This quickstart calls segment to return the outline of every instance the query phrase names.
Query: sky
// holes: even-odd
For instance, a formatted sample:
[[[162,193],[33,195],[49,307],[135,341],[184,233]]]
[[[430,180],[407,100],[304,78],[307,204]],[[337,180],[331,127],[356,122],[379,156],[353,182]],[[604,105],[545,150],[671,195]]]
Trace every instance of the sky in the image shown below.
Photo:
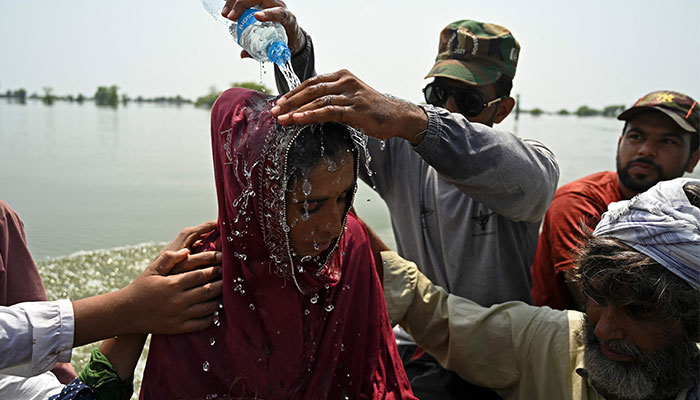
[[[662,89],[676,90],[700,99],[700,0],[579,1],[545,0],[458,1],[376,0],[335,1],[287,0],[287,6],[294,12],[301,26],[312,35],[316,51],[316,71],[322,73],[346,68],[375,89],[416,102],[423,101],[421,90],[429,80],[423,78],[435,60],[440,29],[456,19],[471,19],[495,23],[509,28],[522,46],[512,94],[520,94],[521,107],[554,111],[564,108],[573,110],[584,104],[598,109],[610,104],[630,104],[647,92]],[[179,94],[192,99],[207,93],[212,85],[222,90],[233,82],[255,81],[274,87],[272,69],[249,59],[239,59],[240,50],[222,25],[215,22],[197,0],[122,0],[114,2],[75,0],[0,0],[0,92],[22,88],[42,94],[42,87],[51,86],[56,94],[93,95],[98,85],[115,85],[131,97],[173,96]]]

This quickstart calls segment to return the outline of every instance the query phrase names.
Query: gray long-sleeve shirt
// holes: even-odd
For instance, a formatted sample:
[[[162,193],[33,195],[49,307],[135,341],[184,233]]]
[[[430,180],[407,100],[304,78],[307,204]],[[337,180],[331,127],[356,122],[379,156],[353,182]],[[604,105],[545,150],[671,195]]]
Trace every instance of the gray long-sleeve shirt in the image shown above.
[[[531,303],[530,267],[537,243],[539,224],[555,193],[559,175],[558,165],[551,151],[537,141],[518,138],[510,133],[468,121],[464,116],[426,104],[422,107],[428,116],[429,126],[421,143],[415,146],[400,138],[391,138],[383,146],[379,140],[369,139],[372,176],[363,171],[361,178],[380,194],[389,208],[398,251],[404,258],[416,262],[427,277],[450,292],[486,306],[511,300],[519,300]],[[314,58],[311,40],[307,37],[307,47],[293,58],[293,67],[302,80],[314,75]],[[278,88],[282,94],[288,90],[278,74]]]

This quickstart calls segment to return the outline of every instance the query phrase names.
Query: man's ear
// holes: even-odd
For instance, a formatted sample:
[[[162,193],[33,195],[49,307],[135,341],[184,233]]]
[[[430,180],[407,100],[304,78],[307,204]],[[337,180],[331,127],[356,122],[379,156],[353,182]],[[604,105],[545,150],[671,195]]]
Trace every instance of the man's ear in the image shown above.
[[[508,97],[498,102],[498,110],[494,119],[494,123],[499,123],[509,115],[513,109],[515,105],[515,101],[512,97]]]

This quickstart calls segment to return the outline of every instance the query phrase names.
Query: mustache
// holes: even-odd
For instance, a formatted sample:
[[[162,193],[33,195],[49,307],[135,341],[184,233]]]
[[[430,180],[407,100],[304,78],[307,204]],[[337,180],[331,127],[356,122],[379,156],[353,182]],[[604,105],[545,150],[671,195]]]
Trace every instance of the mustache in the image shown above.
[[[641,350],[636,346],[632,344],[617,340],[608,340],[606,341],[602,341],[600,342],[613,351],[617,353],[624,354],[633,357],[637,359],[642,356]]]
[[[611,350],[617,353],[628,355],[638,360],[643,354],[637,346],[620,340],[602,340],[595,335],[593,331],[593,328],[588,321],[584,334],[585,340],[588,345],[600,348],[601,345],[604,345]]]
[[[660,175],[662,172],[662,168],[651,159],[649,158],[643,157],[639,157],[641,158],[634,159],[630,161],[625,165],[625,169],[628,170],[632,164],[637,163],[646,164],[652,167],[657,170],[657,171]]]

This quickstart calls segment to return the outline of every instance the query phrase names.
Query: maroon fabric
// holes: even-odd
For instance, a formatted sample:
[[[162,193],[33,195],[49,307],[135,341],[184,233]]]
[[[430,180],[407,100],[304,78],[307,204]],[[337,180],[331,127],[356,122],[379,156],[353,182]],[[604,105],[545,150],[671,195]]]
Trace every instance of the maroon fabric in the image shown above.
[[[324,256],[321,265],[313,261],[295,265],[291,257],[286,230],[284,204],[286,154],[299,128],[278,128],[269,113],[271,97],[239,88],[223,92],[212,110],[212,143],[219,212],[219,230],[208,238],[202,247],[222,249],[224,292],[219,324],[197,334],[167,336],[153,335],[141,390],[141,399],[255,398],[264,399],[335,399],[414,398],[400,361],[387,315],[380,283],[375,270],[367,234],[355,216],[347,215],[344,233]]]
[[[26,301],[42,301],[47,299],[45,289],[39,273],[28,249],[25,236],[23,224],[19,217],[8,204],[0,200],[0,305],[7,306]]]
[[[561,310],[577,308],[564,279],[564,272],[573,268],[573,252],[578,246],[583,236],[581,221],[593,230],[610,203],[623,200],[619,190],[619,185],[616,172],[607,171],[593,174],[569,183],[558,189],[549,208],[546,212],[531,270],[533,285],[532,289],[533,305],[546,306]]]
[[[0,199],[0,305],[7,306],[28,301],[47,301],[46,291],[39,273],[29,251],[26,240],[23,223],[15,211],[5,202]],[[70,363],[58,363],[52,370],[61,383],[68,384],[78,376]]]

